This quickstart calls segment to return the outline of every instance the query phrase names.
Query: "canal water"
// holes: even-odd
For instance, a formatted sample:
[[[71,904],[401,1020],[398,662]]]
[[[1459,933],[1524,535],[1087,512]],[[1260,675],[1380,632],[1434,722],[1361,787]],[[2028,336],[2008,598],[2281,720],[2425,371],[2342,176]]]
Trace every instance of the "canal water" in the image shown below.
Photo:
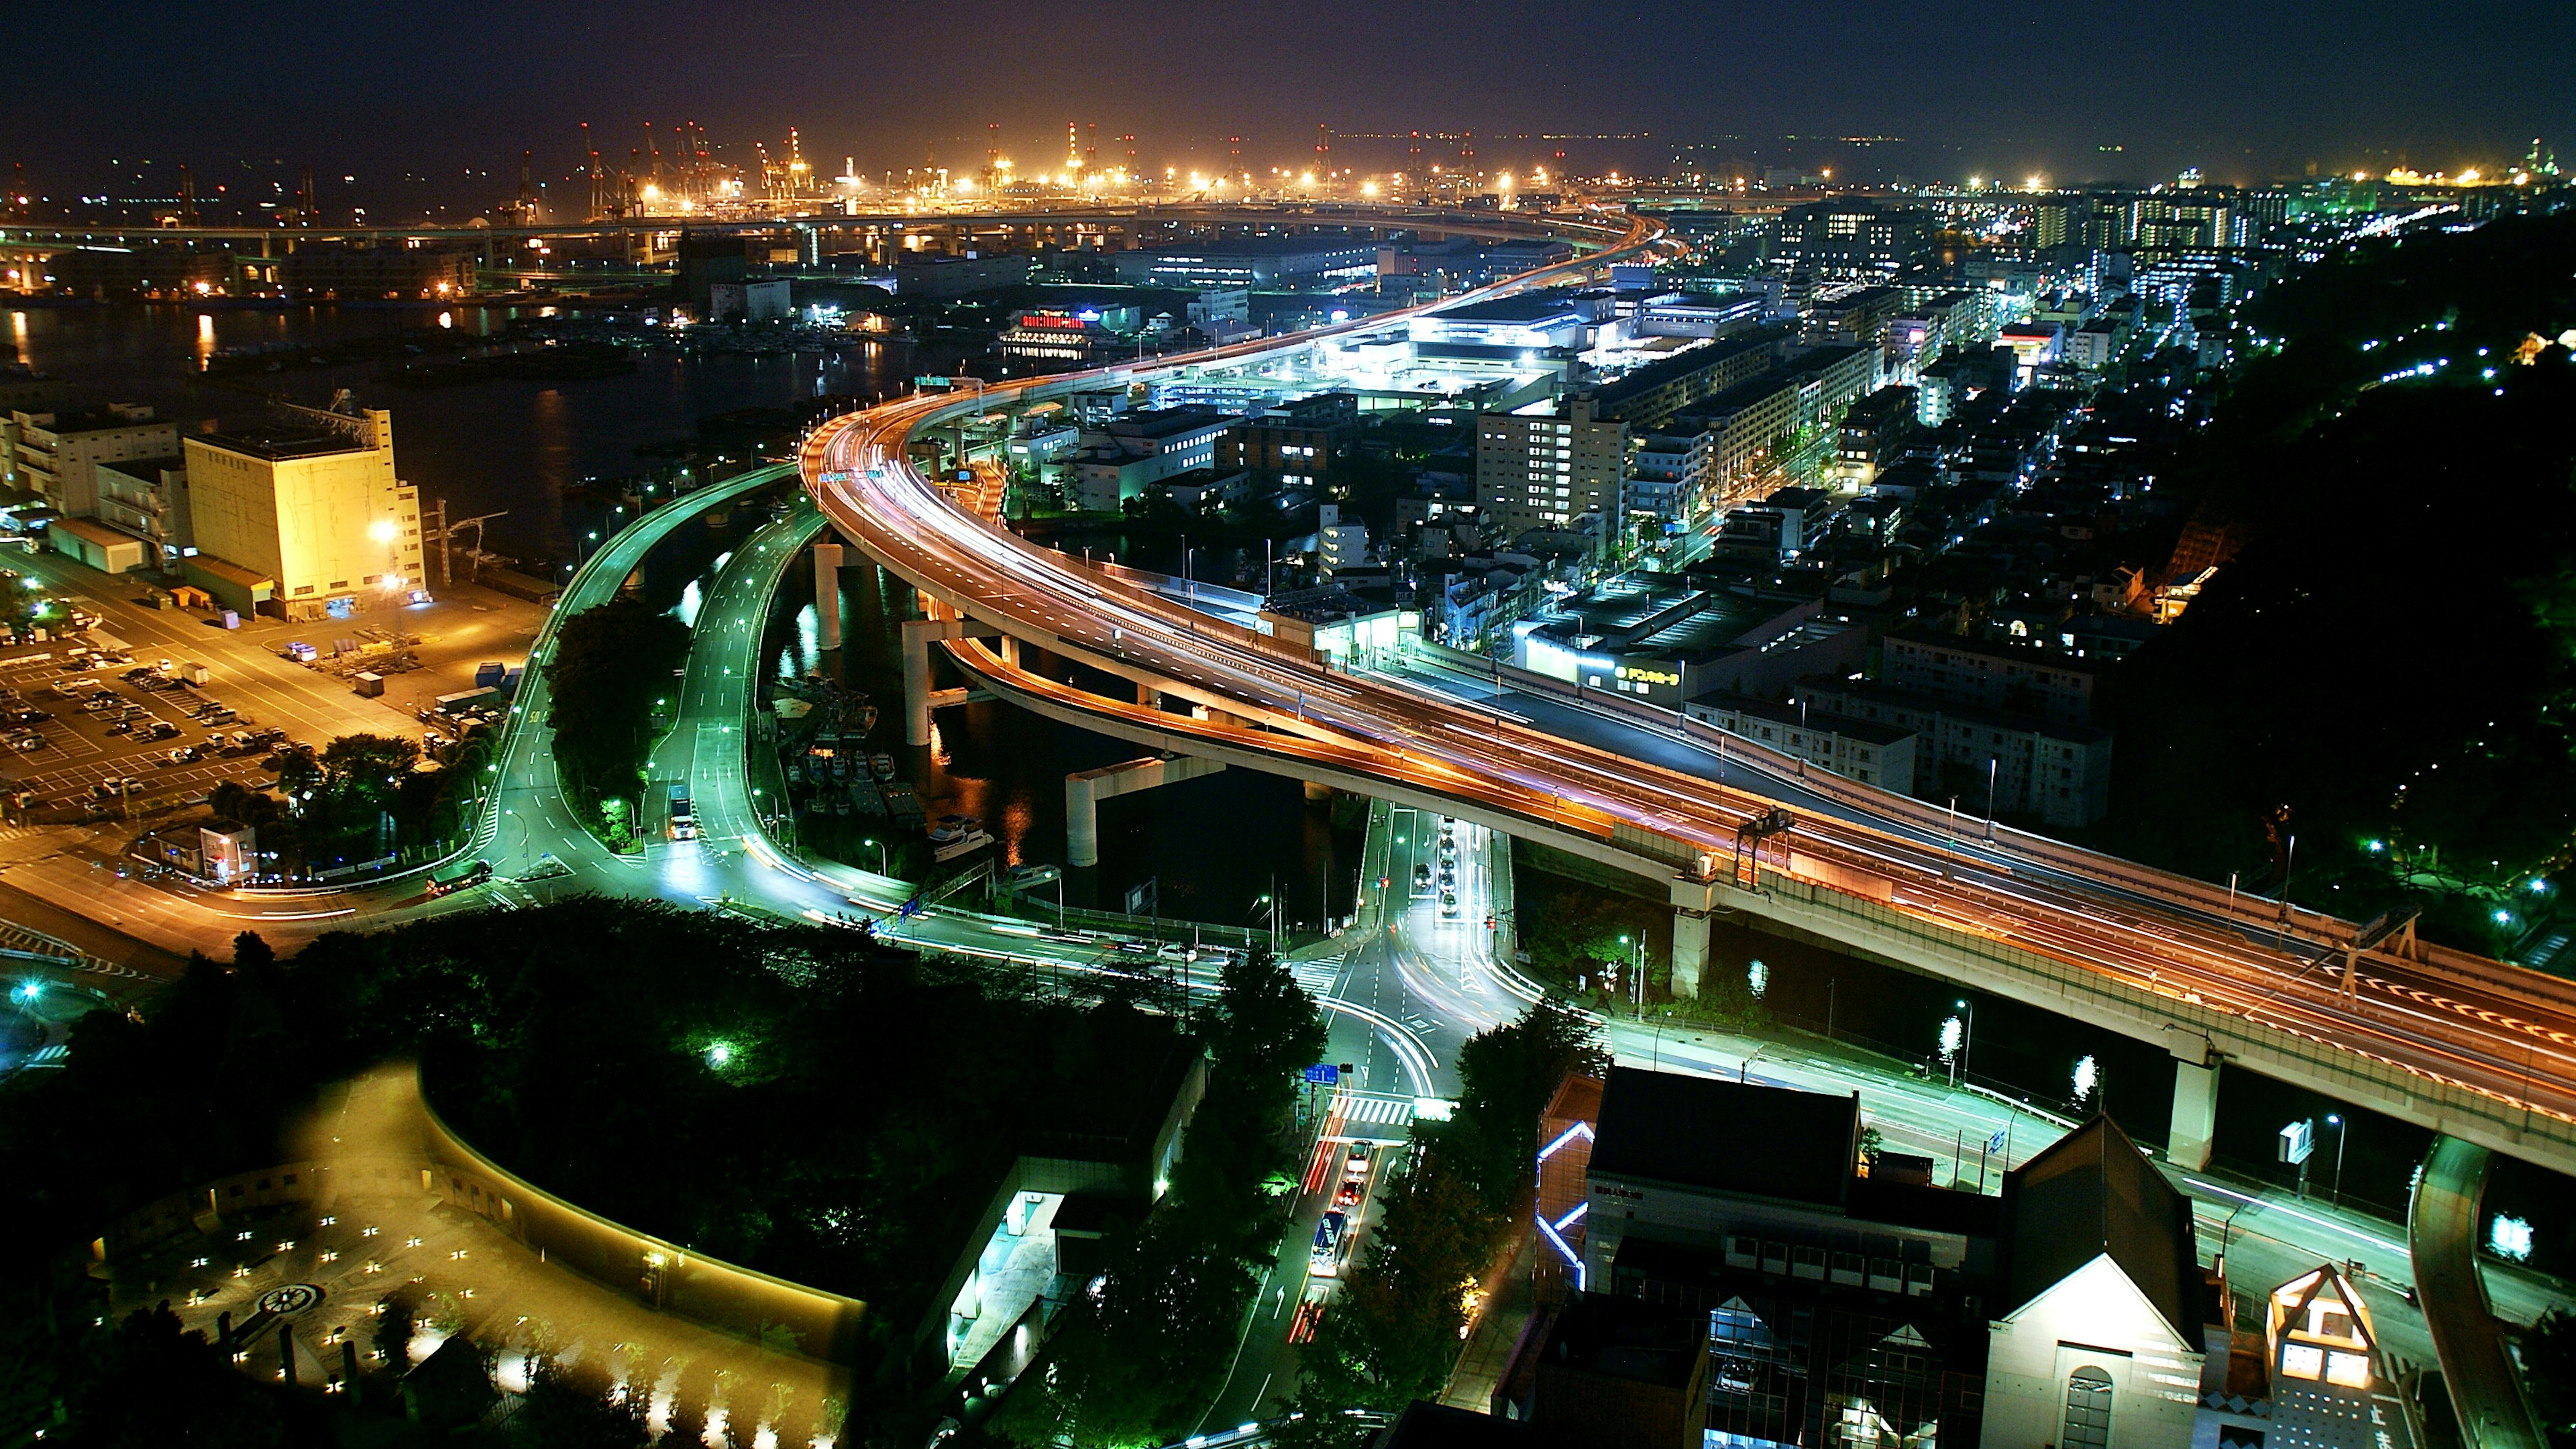
[[[216,308],[129,304],[0,309],[0,358],[13,358],[71,383],[76,408],[115,401],[147,404],[188,432],[207,420],[256,420],[266,393],[310,406],[326,405],[336,388],[351,387],[362,404],[394,411],[397,469],[428,505],[445,498],[451,519],[507,511],[487,525],[490,549],[519,557],[571,557],[612,520],[608,507],[572,490],[584,478],[645,473],[653,463],[636,449],[693,437],[698,419],[748,408],[783,407],[824,394],[875,394],[898,388],[917,362],[906,342],[873,342],[849,352],[683,358],[670,351],[639,352],[636,371],[603,377],[559,380],[497,379],[434,387],[399,387],[385,381],[380,361],[246,373],[206,373],[202,364],[221,349],[287,343],[320,348],[393,336],[440,324],[478,336],[492,334],[537,308]]]

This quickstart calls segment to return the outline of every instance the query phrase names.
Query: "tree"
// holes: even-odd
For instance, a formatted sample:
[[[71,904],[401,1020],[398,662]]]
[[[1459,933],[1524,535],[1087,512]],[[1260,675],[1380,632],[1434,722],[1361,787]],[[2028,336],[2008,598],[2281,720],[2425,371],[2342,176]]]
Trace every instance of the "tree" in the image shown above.
[[[536,1355],[529,1366],[528,1385],[509,1424],[514,1436],[543,1449],[641,1449],[652,1440],[647,1424],[648,1395],[631,1386],[613,1391],[602,1375],[569,1369],[552,1353]]]
[[[554,730],[556,759],[565,781],[585,803],[607,794],[633,792],[640,787],[650,744],[648,731],[658,701],[669,696],[673,671],[684,664],[691,639],[687,626],[636,599],[620,598],[574,615],[563,624],[543,671],[550,693],[548,724]]]
[[[1281,1083],[1322,1057],[1326,1043],[1325,1025],[1313,1001],[1266,944],[1255,944],[1247,953],[1229,959],[1220,972],[1220,1008],[1214,1043],[1219,1060],[1256,1078]]]
[[[181,1444],[219,1449],[265,1449],[283,1442],[286,1410],[277,1393],[240,1374],[202,1334],[186,1331],[165,1303],[149,1311],[138,1310],[96,1340],[72,1374],[63,1397],[68,1422],[47,1442],[115,1449]]]

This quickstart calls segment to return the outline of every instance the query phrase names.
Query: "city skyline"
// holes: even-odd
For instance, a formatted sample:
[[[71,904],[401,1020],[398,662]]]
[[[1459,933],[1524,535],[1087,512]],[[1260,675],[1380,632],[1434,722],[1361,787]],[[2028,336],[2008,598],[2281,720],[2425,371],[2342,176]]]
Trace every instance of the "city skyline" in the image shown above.
[[[116,190],[142,160],[217,170],[309,167],[368,208],[475,210],[508,198],[523,151],[540,182],[579,170],[584,121],[609,165],[692,121],[741,165],[796,127],[819,172],[980,165],[991,147],[1042,156],[1070,121],[1152,168],[1235,152],[1258,169],[1313,158],[1319,125],[1360,162],[1373,136],[1479,133],[1496,164],[1563,157],[1570,169],[1659,174],[1683,160],[1834,164],[1920,181],[1981,173],[2136,183],[2197,166],[2217,182],[2408,166],[2428,172],[2507,162],[2576,121],[2576,105],[2554,80],[2576,56],[2576,25],[2538,5],[2499,5],[2423,33],[2399,5],[2242,11],[2201,3],[2162,4],[2151,19],[2101,4],[2049,11],[2008,3],[1922,13],[1871,2],[1814,10],[1679,11],[1619,1],[1575,16],[1514,3],[1447,18],[1384,5],[1338,14],[1332,27],[1285,27],[1268,11],[1122,4],[1067,18],[1016,3],[878,16],[785,2],[736,9],[717,30],[678,5],[538,7],[503,46],[440,40],[488,18],[440,4],[354,18],[297,0],[269,6],[265,24],[207,30],[130,0],[84,8],[32,43],[24,82],[0,103],[31,190],[60,200]],[[111,56],[154,82],[155,107],[98,108],[80,59]],[[238,85],[300,32],[297,94]],[[1232,49],[1258,37],[1259,73]],[[1159,63],[1171,43],[1206,62]]]

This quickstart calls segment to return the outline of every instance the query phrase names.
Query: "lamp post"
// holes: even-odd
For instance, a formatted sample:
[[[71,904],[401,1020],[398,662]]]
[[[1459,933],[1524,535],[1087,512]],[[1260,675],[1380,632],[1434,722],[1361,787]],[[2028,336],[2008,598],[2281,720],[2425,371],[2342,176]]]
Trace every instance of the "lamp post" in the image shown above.
[[[890,878],[891,874],[885,845],[880,841],[871,838],[863,840],[863,846],[872,846],[877,849],[880,859],[880,875]]]
[[[1999,757],[1990,755],[1989,784],[1989,795],[1986,825],[1986,838],[1991,843],[1995,838],[1996,789]]]
[[[2348,1123],[2338,1114],[2329,1113],[2325,1119],[2327,1123],[2337,1129],[2337,1150],[2332,1191],[2333,1202],[2340,1206],[2340,1181],[2343,1168],[2346,1137]]]
[[[1973,1043],[1973,1024],[1974,1018],[1973,1001],[1962,998],[1954,1001],[1955,1008],[1964,1013],[1962,1041],[1957,1071],[1958,1077],[1966,1077],[1969,1073],[1968,1065]]]

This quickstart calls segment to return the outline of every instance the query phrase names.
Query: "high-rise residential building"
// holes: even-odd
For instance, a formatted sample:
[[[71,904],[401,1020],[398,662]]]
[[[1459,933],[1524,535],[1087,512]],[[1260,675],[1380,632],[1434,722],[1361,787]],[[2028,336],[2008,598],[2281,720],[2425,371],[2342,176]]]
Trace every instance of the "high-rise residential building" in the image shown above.
[[[153,408],[128,404],[111,404],[94,412],[68,413],[18,411],[11,414],[12,454],[9,470],[13,487],[37,495],[43,504],[71,517],[94,515],[99,491],[94,471],[97,463],[162,458],[178,452],[178,435],[175,423],[156,419]]]
[[[190,523],[199,553],[183,561],[190,579],[230,608],[299,620],[347,616],[378,603],[399,600],[424,580],[421,525],[416,490],[397,478],[389,411],[345,412],[286,407],[282,422],[191,435],[184,439]]]
[[[1600,530],[1604,546],[1614,543],[1625,508],[1629,427],[1624,421],[1597,419],[1594,399],[1579,395],[1554,414],[1488,413],[1479,417],[1476,475],[1480,507],[1512,536],[1534,529],[1581,527],[1588,513],[1607,521]]]

